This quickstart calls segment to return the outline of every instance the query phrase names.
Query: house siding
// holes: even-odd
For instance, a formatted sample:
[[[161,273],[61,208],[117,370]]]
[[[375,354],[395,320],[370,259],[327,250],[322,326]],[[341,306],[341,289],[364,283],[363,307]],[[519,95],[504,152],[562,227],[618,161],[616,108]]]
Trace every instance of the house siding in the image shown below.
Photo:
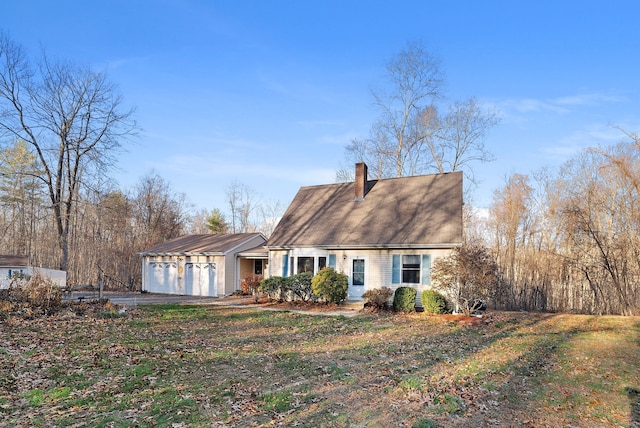
[[[31,276],[38,274],[45,278],[47,278],[60,288],[66,288],[66,272],[60,270],[41,268],[25,265],[27,266],[0,267],[0,289],[5,289],[10,287],[12,276],[19,273]]]
[[[354,249],[350,250],[317,248],[306,248],[290,250],[270,250],[269,255],[269,276],[282,276],[283,256],[287,254],[287,257],[310,256],[316,257],[325,256],[329,262],[329,255],[335,255],[336,265],[336,271],[349,275],[349,282],[351,286],[352,268],[351,264],[354,259],[364,258],[366,262],[365,269],[365,284],[363,289],[365,292],[370,289],[386,287],[395,291],[400,286],[411,286],[417,289],[419,298],[422,291],[431,287],[430,285],[416,284],[392,284],[392,263],[393,255],[429,255],[431,260],[431,267],[437,259],[447,255],[452,251],[448,249]]]

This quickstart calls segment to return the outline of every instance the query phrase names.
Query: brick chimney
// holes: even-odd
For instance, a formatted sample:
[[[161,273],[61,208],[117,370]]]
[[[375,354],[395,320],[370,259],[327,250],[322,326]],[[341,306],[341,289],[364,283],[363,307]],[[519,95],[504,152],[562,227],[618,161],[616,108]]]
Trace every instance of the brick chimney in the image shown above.
[[[355,165],[355,200],[358,201],[364,200],[367,190],[367,166],[364,162],[360,162]]]

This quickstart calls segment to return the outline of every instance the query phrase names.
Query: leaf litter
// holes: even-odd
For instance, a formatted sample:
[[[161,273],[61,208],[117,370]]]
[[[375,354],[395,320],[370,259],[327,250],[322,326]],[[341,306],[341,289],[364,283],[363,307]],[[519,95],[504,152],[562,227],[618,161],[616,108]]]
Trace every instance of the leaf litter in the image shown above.
[[[104,318],[98,313],[65,313],[33,319],[10,317],[0,324],[3,339],[0,348],[0,425],[17,426],[220,426],[415,426],[429,422],[437,426],[632,426],[634,404],[624,388],[640,388],[640,318],[494,312],[471,322],[450,317],[367,312],[352,318],[337,316],[319,317],[290,312],[259,311],[249,308],[174,305],[140,308],[121,317]]]

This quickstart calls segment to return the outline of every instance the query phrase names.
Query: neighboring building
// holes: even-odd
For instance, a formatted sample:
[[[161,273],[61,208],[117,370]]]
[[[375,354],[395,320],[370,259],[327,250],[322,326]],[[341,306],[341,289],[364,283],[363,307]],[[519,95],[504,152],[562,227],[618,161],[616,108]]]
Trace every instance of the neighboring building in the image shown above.
[[[269,275],[287,276],[303,272],[316,273],[325,266],[330,266],[349,276],[349,299],[360,299],[365,291],[372,288],[408,286],[416,287],[420,291],[431,284],[430,268],[434,260],[447,254],[454,248],[462,245],[463,173],[458,172],[376,180],[367,180],[367,165],[360,163],[356,165],[356,182],[302,187],[297,194],[271,236],[266,246],[269,251]]]
[[[267,267],[267,251],[261,249],[267,239],[260,233],[239,233],[237,234],[228,234],[186,235],[155,246],[140,253],[142,257],[142,290],[155,293],[203,296],[226,296],[240,289],[242,278],[257,272],[262,273]]]
[[[8,288],[11,282],[13,276],[22,274],[32,276],[37,273],[52,280],[57,285],[62,288],[66,287],[66,273],[65,271],[35,267],[31,266],[27,256],[13,255],[0,255],[0,289]]]

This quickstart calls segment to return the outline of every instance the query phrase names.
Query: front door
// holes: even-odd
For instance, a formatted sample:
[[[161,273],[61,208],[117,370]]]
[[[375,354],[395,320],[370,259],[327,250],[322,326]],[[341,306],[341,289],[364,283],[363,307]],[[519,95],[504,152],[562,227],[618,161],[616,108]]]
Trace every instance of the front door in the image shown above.
[[[350,300],[361,300],[365,290],[366,276],[366,260],[360,257],[351,259],[350,262],[351,274],[349,279],[348,298]]]

